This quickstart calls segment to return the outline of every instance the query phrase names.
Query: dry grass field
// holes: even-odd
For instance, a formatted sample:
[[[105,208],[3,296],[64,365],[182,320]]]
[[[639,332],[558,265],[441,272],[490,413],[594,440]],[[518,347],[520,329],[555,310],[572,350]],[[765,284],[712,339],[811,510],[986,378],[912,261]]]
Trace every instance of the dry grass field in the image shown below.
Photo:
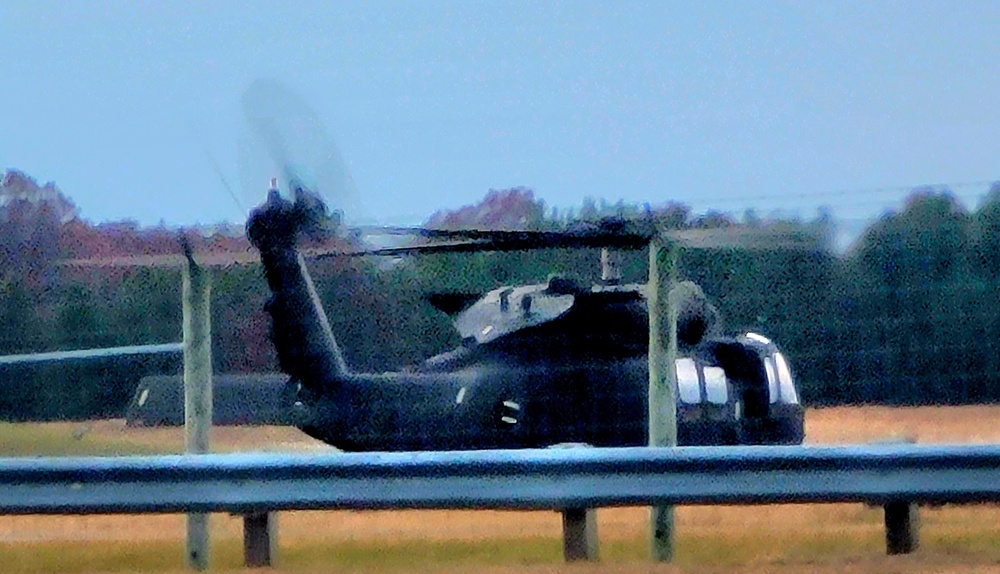
[[[780,505],[759,507],[678,507],[677,558],[672,566],[654,565],[646,562],[646,509],[604,509],[598,512],[602,563],[565,565],[561,560],[560,515],[550,512],[407,511],[403,512],[290,512],[279,515],[279,572],[486,572],[577,573],[656,572],[1000,572],[1000,507],[975,506],[922,509],[921,549],[913,556],[885,557],[881,510],[857,505]],[[183,572],[184,519],[180,516],[0,517],[0,573],[59,572],[95,573],[114,572]],[[882,407],[820,409],[807,413],[808,443],[853,443],[906,438],[923,443],[1000,442],[1000,407],[887,408]],[[0,454],[43,454],[177,452],[183,443],[180,429],[127,429],[120,420],[87,424],[7,425],[0,427]],[[326,449],[293,429],[273,427],[213,429],[212,446],[217,451]],[[212,571],[241,572],[241,520],[227,515],[212,516]]]

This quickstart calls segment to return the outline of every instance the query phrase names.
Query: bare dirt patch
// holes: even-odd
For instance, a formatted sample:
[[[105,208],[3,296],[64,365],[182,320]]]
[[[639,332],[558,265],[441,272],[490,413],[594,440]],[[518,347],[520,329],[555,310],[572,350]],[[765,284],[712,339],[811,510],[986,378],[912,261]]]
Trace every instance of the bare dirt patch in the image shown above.
[[[807,444],[846,443],[859,443],[889,440],[912,440],[919,443],[1000,443],[1000,405],[974,405],[970,406],[912,407],[886,407],[882,406],[840,407],[808,410],[806,418],[806,440]]]
[[[210,431],[210,447],[213,452],[235,452],[258,451],[277,452],[294,451],[333,451],[332,447],[309,437],[294,427],[262,425],[264,426],[215,426]],[[184,447],[184,427],[130,427],[121,419],[115,419],[85,423],[47,423],[46,426],[56,429],[62,429],[68,433],[79,433],[81,428],[101,439],[125,445],[136,445],[151,446],[169,451],[182,452]]]

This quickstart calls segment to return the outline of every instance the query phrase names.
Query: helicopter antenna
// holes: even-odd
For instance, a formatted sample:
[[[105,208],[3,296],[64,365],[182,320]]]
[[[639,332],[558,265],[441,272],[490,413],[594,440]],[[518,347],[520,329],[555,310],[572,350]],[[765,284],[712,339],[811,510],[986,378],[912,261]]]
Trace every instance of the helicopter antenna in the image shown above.
[[[201,142],[202,151],[205,155],[208,162],[215,173],[222,185],[236,205],[244,214],[247,212],[247,207],[235,192],[222,170],[220,165],[206,144],[204,138],[198,137],[198,132],[193,121],[192,122],[189,117],[188,126],[197,141]]]

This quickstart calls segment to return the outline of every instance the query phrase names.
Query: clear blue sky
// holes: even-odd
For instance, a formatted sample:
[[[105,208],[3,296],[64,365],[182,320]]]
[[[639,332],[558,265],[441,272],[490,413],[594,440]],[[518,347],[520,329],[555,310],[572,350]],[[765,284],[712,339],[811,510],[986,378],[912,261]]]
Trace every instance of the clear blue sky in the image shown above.
[[[50,2],[7,0],[0,2],[0,167],[21,168],[42,181],[54,180],[92,220],[131,218],[147,223],[239,221],[244,215],[222,187],[209,155],[232,185],[241,188],[237,147],[245,127],[239,98],[256,78],[284,81],[314,107],[340,146],[370,216],[392,223],[417,223],[435,210],[475,202],[489,189],[528,185],[552,206],[578,205],[584,196],[658,203],[679,199],[699,210],[782,209],[808,216],[825,203],[840,217],[865,217],[897,202],[912,184],[1000,180],[1000,1],[893,2],[353,2]],[[984,186],[964,185],[954,190],[972,205]]]

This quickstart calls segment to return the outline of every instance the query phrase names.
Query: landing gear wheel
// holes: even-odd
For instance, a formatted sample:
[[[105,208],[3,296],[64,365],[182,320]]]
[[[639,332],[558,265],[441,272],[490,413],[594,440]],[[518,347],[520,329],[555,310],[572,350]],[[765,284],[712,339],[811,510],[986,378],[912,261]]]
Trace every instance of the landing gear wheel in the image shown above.
[[[285,385],[282,390],[280,401],[281,401],[281,410],[284,414],[282,423],[301,428],[303,425],[307,424],[310,417],[308,407],[303,403],[302,399],[303,389],[301,383],[295,379],[290,379]]]

